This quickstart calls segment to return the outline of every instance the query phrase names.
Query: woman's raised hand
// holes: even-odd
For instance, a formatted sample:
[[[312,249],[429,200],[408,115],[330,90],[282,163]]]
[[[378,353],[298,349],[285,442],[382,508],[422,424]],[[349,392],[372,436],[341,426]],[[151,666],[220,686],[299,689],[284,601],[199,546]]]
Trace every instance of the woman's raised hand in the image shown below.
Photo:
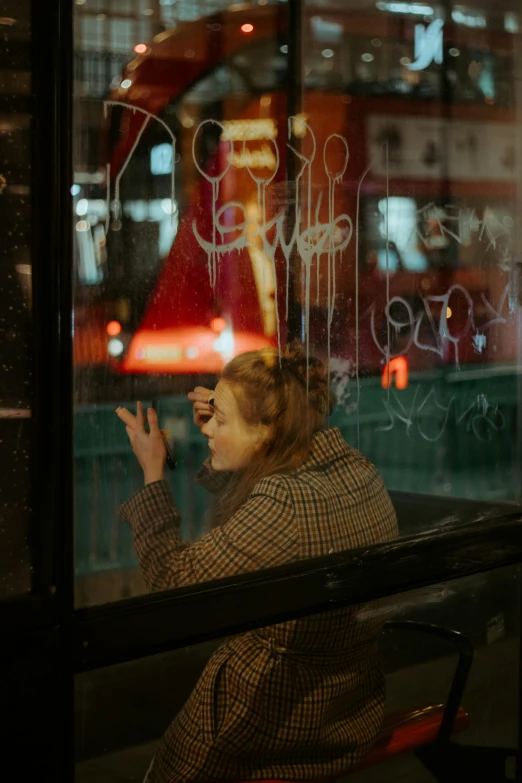
[[[158,422],[157,414],[151,407],[147,411],[147,419],[150,430],[148,434],[145,428],[145,420],[142,403],[138,400],[137,405],[136,416],[126,409],[121,407],[116,408],[116,413],[126,426],[126,430],[133,450],[144,472],[145,485],[164,478],[164,467],[166,452]]]
[[[209,404],[209,400],[214,394],[213,390],[198,386],[194,390],[188,394],[188,398],[193,404],[193,419],[196,426],[201,430],[205,423],[212,417],[214,413],[212,405]]]

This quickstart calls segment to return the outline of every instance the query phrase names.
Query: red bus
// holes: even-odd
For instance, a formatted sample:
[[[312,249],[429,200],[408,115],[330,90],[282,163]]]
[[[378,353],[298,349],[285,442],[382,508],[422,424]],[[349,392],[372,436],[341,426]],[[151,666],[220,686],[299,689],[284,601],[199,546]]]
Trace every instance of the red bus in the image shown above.
[[[96,244],[90,281],[77,284],[75,358],[78,369],[99,364],[117,375],[216,373],[233,353],[285,340],[289,332],[303,337],[320,353],[328,352],[366,374],[380,373],[389,358],[406,356],[411,371],[443,365],[514,360],[517,342],[512,328],[516,288],[513,237],[516,199],[515,120],[511,73],[518,34],[492,25],[481,27],[463,14],[436,26],[430,6],[422,17],[407,4],[380,3],[368,13],[307,7],[298,44],[289,35],[284,5],[240,6],[177,27],[142,44],[107,98],[99,154],[101,184],[76,198],[77,236]],[[88,219],[92,203],[99,209],[97,222]],[[302,69],[304,84],[296,89],[296,68]],[[418,40],[432,47],[428,55],[418,50]],[[440,48],[428,37],[438,29]]]

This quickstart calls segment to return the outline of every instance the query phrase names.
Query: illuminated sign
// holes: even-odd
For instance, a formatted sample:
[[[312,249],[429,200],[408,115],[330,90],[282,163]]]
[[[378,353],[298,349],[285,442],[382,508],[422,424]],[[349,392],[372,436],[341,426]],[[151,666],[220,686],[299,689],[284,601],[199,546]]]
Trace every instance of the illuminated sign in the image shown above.
[[[441,64],[443,60],[443,25],[444,23],[442,19],[436,19],[426,27],[422,24],[415,24],[414,51],[415,61],[406,65],[409,70],[418,71],[425,69],[433,62]]]
[[[382,373],[381,383],[384,389],[389,389],[392,385],[394,378],[396,389],[405,389],[408,385],[408,362],[405,356],[399,356],[391,359],[385,366]]]
[[[260,149],[252,149],[245,148],[239,151],[235,151],[229,155],[229,160],[231,164],[238,168],[243,168],[247,167],[253,169],[267,168],[270,170],[275,171],[277,167],[277,161],[273,149],[267,144],[263,144]]]
[[[240,141],[269,140],[277,138],[277,128],[275,120],[271,118],[253,119],[227,120],[222,122],[223,128],[221,136],[221,141]]]

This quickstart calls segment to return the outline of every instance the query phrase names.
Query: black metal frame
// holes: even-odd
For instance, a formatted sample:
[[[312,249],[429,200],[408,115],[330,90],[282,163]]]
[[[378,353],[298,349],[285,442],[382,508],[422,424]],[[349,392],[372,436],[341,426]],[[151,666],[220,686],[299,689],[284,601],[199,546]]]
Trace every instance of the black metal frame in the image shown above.
[[[179,590],[150,595],[76,611],[73,632],[73,652],[76,671],[84,671],[157,653],[294,618],[371,600],[522,562],[522,511],[503,516],[405,538],[371,547],[290,564],[260,572]]]
[[[522,514],[518,512],[380,545],[171,593],[144,597],[112,605],[74,612],[73,589],[72,329],[70,187],[72,181],[71,126],[73,61],[72,0],[32,1],[33,100],[35,145],[33,203],[34,224],[33,255],[35,354],[33,486],[34,516],[31,532],[34,574],[33,594],[0,604],[3,643],[0,658],[4,661],[11,734],[3,737],[22,774],[16,779],[73,780],[74,773],[72,721],[74,673],[295,617],[308,615],[522,562]],[[289,43],[294,77],[300,61],[300,38],[295,36]],[[289,0],[292,21],[301,26],[301,0]],[[460,683],[452,693],[442,736],[446,735],[454,704],[459,694]],[[297,82],[290,101],[297,106],[299,95]]]
[[[452,643],[458,653],[458,659],[447,700],[446,701],[443,716],[437,738],[437,743],[444,743],[450,740],[452,732],[467,682],[473,659],[474,651],[473,646],[469,639],[461,633],[453,630],[432,624],[415,621],[387,621],[383,630],[398,630],[412,632],[418,632],[439,637]]]

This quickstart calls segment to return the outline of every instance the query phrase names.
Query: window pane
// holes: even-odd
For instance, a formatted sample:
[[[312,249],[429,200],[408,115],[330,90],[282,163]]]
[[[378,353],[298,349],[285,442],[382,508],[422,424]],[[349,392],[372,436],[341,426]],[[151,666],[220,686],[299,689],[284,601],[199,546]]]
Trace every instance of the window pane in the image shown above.
[[[31,211],[31,113],[30,6],[25,0],[16,4],[6,3],[5,17],[2,21],[2,39],[5,52],[0,67],[0,161],[0,366],[0,451],[2,468],[0,479],[0,599],[11,598],[28,592],[31,584],[30,561],[27,538],[31,510],[29,464],[29,453],[32,427],[31,418],[32,392],[32,336],[31,313],[32,304]]]
[[[458,657],[453,644],[427,631],[403,627],[378,630],[385,621],[433,624],[464,634],[475,650],[461,705],[470,717],[469,727],[453,736],[456,742],[467,748],[518,748],[518,718],[519,570],[518,566],[447,583],[357,608],[351,622],[366,628],[370,617],[379,635],[380,659],[386,681],[385,720],[412,710],[431,708],[437,715],[437,705],[446,704]],[[200,690],[206,708],[212,699],[219,705],[220,681],[210,679],[217,661],[233,660],[235,645],[253,643],[261,662],[267,651],[254,632],[233,640],[209,643],[77,676],[76,690],[77,783],[94,780],[106,783],[122,780],[141,781],[164,732],[183,706],[199,678],[209,686]],[[270,714],[262,713],[263,719],[273,727],[284,708],[300,697],[291,691],[292,671],[298,671],[301,699],[305,697],[301,683],[311,674],[305,653],[298,661],[290,652],[279,647],[272,653],[273,667],[286,667],[288,692],[284,703],[268,679],[259,687],[267,703],[272,696],[279,706]],[[403,780],[427,783],[435,779],[412,752],[355,774],[352,779],[357,783]],[[231,708],[219,714],[222,725],[234,720]],[[336,720],[334,709],[323,713],[324,722]],[[263,763],[271,764],[270,750],[264,751]],[[342,688],[343,676],[337,669],[337,686]],[[203,707],[200,728],[206,725]],[[465,763],[470,771],[474,754]],[[448,774],[437,780],[456,779]],[[252,726],[256,720],[247,720],[245,725]],[[315,661],[314,670],[322,668]],[[184,749],[174,748],[182,755]],[[209,774],[208,779],[221,776]]]
[[[75,88],[74,276],[75,442],[76,485],[75,546],[78,604],[97,603],[143,592],[131,532],[118,517],[118,507],[142,485],[143,476],[114,408],[157,399],[160,424],[168,431],[179,467],[165,476],[181,515],[181,538],[186,542],[198,542],[217,518],[213,498],[194,480],[208,452],[207,440],[194,425],[187,392],[197,386],[213,389],[224,365],[234,355],[297,338],[328,366],[337,404],[327,423],[376,465],[397,507],[404,508],[406,492],[428,497],[416,531],[521,500],[520,272],[517,216],[520,197],[520,123],[518,11],[473,11],[420,3],[302,3],[299,27],[291,30],[286,3],[138,3],[125,6],[80,4],[76,7]],[[327,547],[329,529],[308,537],[318,545],[300,557],[378,542],[398,531],[364,528],[345,513],[344,535]],[[192,572],[196,581],[224,574],[208,558]],[[265,553],[256,552],[248,570],[275,564]],[[399,534],[412,531],[399,518]],[[382,517],[365,507],[366,518]],[[285,556],[295,560],[299,544]]]

